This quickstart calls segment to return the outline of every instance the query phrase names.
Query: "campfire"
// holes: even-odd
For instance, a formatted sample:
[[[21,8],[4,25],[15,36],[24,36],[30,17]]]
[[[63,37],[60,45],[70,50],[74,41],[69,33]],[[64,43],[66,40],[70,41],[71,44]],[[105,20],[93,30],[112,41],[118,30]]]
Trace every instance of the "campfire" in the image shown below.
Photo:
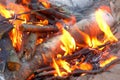
[[[54,5],[51,0],[18,0],[15,2],[9,2],[5,4],[1,2],[0,5],[0,52],[0,71],[2,72],[2,76],[0,76],[0,80],[56,80],[69,80],[71,76],[75,76],[79,77],[91,74],[98,74],[107,71],[115,64],[120,61],[119,57],[112,51],[117,48],[115,47],[119,40],[115,35],[117,34],[116,25],[118,25],[117,20],[114,19],[113,10],[111,10],[110,5],[104,4],[100,1],[95,1],[95,4],[102,3],[98,6],[92,4],[94,10],[85,18],[79,18],[81,16],[73,14],[68,7],[70,7],[63,4],[59,6],[60,5]],[[85,10],[81,10],[79,13],[86,11],[85,13],[90,13]]]

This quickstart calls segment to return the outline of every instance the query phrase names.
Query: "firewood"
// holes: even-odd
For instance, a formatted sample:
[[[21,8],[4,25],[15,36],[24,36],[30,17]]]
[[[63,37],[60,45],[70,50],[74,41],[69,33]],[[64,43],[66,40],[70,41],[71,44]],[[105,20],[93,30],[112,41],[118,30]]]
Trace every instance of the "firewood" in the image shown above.
[[[9,70],[12,71],[18,71],[20,69],[21,65],[20,66],[20,61],[15,51],[13,50],[10,51],[10,56],[8,57],[7,64]]]
[[[5,64],[7,63],[7,66],[9,69],[14,71],[19,70],[20,66],[20,63],[16,53],[15,52],[14,48],[13,47],[10,39],[8,35],[4,36],[0,41],[0,47],[1,45],[0,50],[1,48],[0,55],[0,59],[3,60],[2,63],[3,61],[3,65],[1,65],[1,66],[0,70],[1,68],[3,73],[3,69],[6,69],[4,68],[5,66],[2,66]]]
[[[29,24],[21,24],[23,25],[19,28],[23,31],[27,31],[34,32],[42,32],[40,33],[49,32],[58,32],[58,28],[54,26],[51,25],[47,26],[40,26]]]
[[[64,52],[61,48],[61,36],[63,35],[59,35],[55,36],[42,44],[37,46],[35,56],[30,61],[24,62],[26,61],[22,62],[20,70],[13,73],[12,74],[15,76],[8,76],[8,73],[7,75],[8,71],[5,75],[6,75],[6,80],[14,80],[12,79],[19,80],[25,80],[34,70],[38,69],[40,65],[41,65],[45,62],[49,62],[49,61],[52,57],[57,55],[58,53],[63,54],[64,54]],[[73,37],[76,41],[77,44],[81,44],[81,43],[85,44],[84,40],[85,41],[83,38],[84,36],[80,34],[80,30],[81,31],[85,32],[88,34],[90,33],[88,33],[89,31],[86,32],[86,29],[87,31],[87,28],[91,27],[90,25],[95,22],[93,21],[96,19],[92,18],[93,19],[89,18],[87,19],[85,19],[79,22],[74,25],[71,26],[69,30],[68,30]],[[110,18],[112,17],[110,16],[106,16],[107,18],[107,20],[106,20],[109,25],[112,26],[114,22],[114,20]],[[34,30],[32,29],[34,28],[30,29],[30,30]],[[97,26],[93,27],[94,28]],[[27,27],[29,27],[28,25]],[[12,72],[8,72],[10,73]],[[93,31],[94,33],[94,30]]]
[[[41,12],[41,13],[54,16],[59,19],[66,19],[70,17],[70,16],[64,14],[60,12],[55,10],[56,9],[51,8],[49,9],[39,11]]]
[[[34,56],[36,48],[36,44],[37,38],[38,38],[37,33],[30,33],[27,41],[25,44],[24,51],[25,56],[24,56],[26,60],[28,60],[32,58]]]

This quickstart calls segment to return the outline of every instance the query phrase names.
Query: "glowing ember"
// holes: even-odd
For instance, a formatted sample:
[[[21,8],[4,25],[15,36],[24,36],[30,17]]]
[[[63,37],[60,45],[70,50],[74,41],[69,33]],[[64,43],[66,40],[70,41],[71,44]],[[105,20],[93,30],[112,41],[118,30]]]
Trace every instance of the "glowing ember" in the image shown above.
[[[82,63],[79,65],[79,69],[84,70],[92,70],[93,67],[92,66],[90,63]]]
[[[22,0],[22,3],[25,4],[29,4],[30,0]]]

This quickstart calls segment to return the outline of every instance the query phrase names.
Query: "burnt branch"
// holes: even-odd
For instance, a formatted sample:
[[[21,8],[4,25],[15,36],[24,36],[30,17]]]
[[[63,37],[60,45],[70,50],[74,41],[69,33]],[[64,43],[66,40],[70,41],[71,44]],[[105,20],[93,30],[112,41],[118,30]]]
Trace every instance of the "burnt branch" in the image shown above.
[[[42,32],[40,33],[49,32],[58,32],[59,31],[57,27],[51,25],[45,26],[40,26],[29,24],[24,24],[19,28],[23,31],[27,31],[34,32]]]

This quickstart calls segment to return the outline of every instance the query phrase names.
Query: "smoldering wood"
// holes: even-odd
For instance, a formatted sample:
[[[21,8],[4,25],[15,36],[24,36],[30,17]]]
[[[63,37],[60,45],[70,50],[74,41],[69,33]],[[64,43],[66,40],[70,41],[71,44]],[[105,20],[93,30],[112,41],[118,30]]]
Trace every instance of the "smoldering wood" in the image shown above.
[[[52,25],[44,26],[40,26],[29,24],[22,24],[22,27],[21,25],[20,30],[24,31],[37,32],[43,33],[48,32],[58,32],[59,31],[58,28]]]

